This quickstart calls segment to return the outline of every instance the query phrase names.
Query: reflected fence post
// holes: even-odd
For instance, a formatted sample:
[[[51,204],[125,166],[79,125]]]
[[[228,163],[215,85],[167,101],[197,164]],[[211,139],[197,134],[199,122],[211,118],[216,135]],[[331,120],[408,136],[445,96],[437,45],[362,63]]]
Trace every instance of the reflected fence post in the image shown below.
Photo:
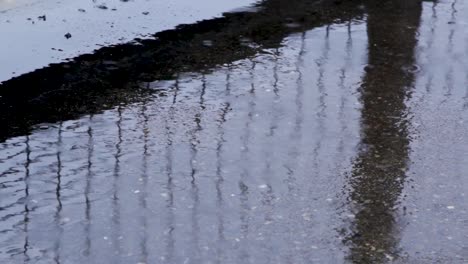
[[[417,36],[422,8],[421,2],[416,0],[375,1],[368,0],[366,6],[368,13],[367,25],[368,39],[368,65],[360,88],[362,108],[361,113],[361,139],[358,155],[355,159],[348,181],[350,190],[349,198],[352,203],[351,210],[355,216],[351,222],[345,241],[350,247],[349,258],[353,263],[382,263],[399,257],[398,241],[399,227],[396,223],[396,217],[400,196],[403,190],[408,167],[410,138],[408,130],[407,107],[405,103],[410,95],[415,77],[414,72],[408,71],[415,63],[414,51],[417,43]]]

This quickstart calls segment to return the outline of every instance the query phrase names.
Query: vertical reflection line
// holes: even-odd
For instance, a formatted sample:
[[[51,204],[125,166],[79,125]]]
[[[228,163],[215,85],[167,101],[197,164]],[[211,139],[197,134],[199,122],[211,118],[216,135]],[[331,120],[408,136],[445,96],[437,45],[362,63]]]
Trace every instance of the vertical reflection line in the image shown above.
[[[430,35],[428,39],[427,46],[429,51],[432,47],[434,42],[436,29],[438,18],[437,14],[437,10],[438,0],[435,0],[433,3],[431,10],[432,10],[431,21]],[[428,56],[432,53],[431,52],[427,52]]]
[[[200,109],[195,115],[194,121],[195,123],[195,129],[192,130],[191,135],[192,137],[190,142],[191,150],[191,158],[190,162],[191,170],[191,190],[193,202],[192,211],[192,229],[193,241],[194,245],[193,250],[195,250],[194,254],[192,255],[197,261],[200,256],[199,253],[199,235],[200,229],[198,219],[199,221],[198,209],[199,211],[199,189],[196,178],[197,174],[197,168],[195,164],[197,163],[198,149],[198,145],[201,143],[198,137],[200,132],[203,129],[201,125],[202,114],[205,109],[205,100],[204,98],[206,90],[206,77],[204,73],[202,75],[202,88],[200,93],[199,104]]]
[[[225,139],[224,123],[226,122],[226,116],[230,109],[230,103],[229,101],[225,103],[225,106],[222,110],[220,117],[218,121],[218,137],[216,151],[216,177],[215,181],[216,195],[217,219],[218,225],[217,236],[217,252],[216,263],[223,263],[222,261],[223,257],[222,248],[225,242],[224,227],[223,208],[224,202],[222,190],[222,186],[224,181],[222,167],[223,167],[222,156],[223,146]],[[230,94],[231,84],[230,82],[231,78],[231,70],[229,65],[228,67],[226,77],[226,87],[225,92],[227,98]]]
[[[142,179],[143,189],[139,197],[139,201],[141,208],[141,218],[140,220],[142,228],[142,240],[140,244],[141,256],[141,263],[147,263],[148,259],[148,253],[147,242],[148,238],[147,233],[147,197],[148,175],[148,163],[149,151],[148,146],[149,128],[148,126],[149,118],[147,114],[147,97],[142,103],[141,114],[143,117],[143,137],[144,141],[143,150],[143,156],[142,160],[143,172]]]
[[[280,53],[278,48],[277,48],[274,55],[273,80],[274,79],[273,87],[274,95],[274,103],[273,101],[274,114],[273,118],[272,123],[270,126],[270,131],[268,136],[270,137],[274,136],[275,131],[278,127],[278,118],[279,120],[277,106],[280,102],[279,88],[278,87],[279,82],[278,67],[279,63],[278,62],[278,58]]]
[[[324,82],[325,72],[325,67],[328,61],[329,57],[330,45],[329,41],[330,25],[327,25],[326,29],[324,49],[323,50],[323,55],[315,62],[318,68],[319,76],[317,80],[317,85],[320,96],[319,97],[319,103],[318,110],[316,115],[317,119],[319,133],[319,137],[313,151],[314,157],[314,169],[316,170],[316,174],[320,174],[318,160],[319,153],[321,146],[324,134],[325,127],[324,123],[326,116],[326,105],[325,101],[327,94],[325,88]]]
[[[176,102],[180,87],[179,78],[180,77],[179,73],[177,73],[174,86],[174,92],[172,105],[173,103],[173,106]]]
[[[55,253],[54,259],[55,263],[60,264],[60,244],[63,231],[61,220],[61,212],[63,207],[61,199],[61,194],[62,170],[61,150],[62,144],[62,122],[60,122],[58,130],[57,141],[57,151],[56,156],[57,160],[56,183],[56,187],[55,191],[57,203],[56,212],[54,216],[54,221],[58,232],[57,236],[55,240],[54,251],[54,255]]]
[[[428,74],[427,81],[425,85],[425,90],[424,92],[419,99],[418,104],[424,104],[426,101],[426,97],[431,93],[433,86],[434,75],[432,71],[430,69]]]
[[[277,97],[279,96],[278,81],[279,83],[278,70],[278,62],[279,52],[279,48],[276,48],[274,55],[274,60],[275,62],[273,72],[274,83],[273,86],[274,89],[273,90],[276,98]]]
[[[438,0],[435,0],[433,3],[431,10],[432,10],[431,21],[430,36],[429,34],[427,45],[427,51],[426,51],[428,63],[429,65],[432,64],[432,59],[431,54],[433,54],[433,52],[431,52],[435,38],[435,34],[438,20],[437,11]],[[430,94],[432,92],[433,82],[433,74],[432,70],[429,70],[428,82],[427,83],[425,89],[426,87],[426,93],[422,96],[421,97],[420,101],[421,103],[425,101],[425,96],[426,94]]]
[[[457,0],[454,0],[451,5],[451,23],[452,23],[448,39],[448,41],[447,47],[449,55],[453,55],[454,42],[453,42],[455,35],[455,31],[456,25],[455,25],[457,9],[456,8]],[[440,105],[444,104],[449,98],[452,94],[454,85],[453,74],[454,74],[453,63],[450,63],[450,66],[448,71],[445,76],[445,82],[447,91]]]
[[[292,132],[290,136],[290,140],[295,143],[292,144],[292,149],[289,156],[291,159],[290,164],[286,165],[287,173],[288,177],[287,181],[288,185],[288,191],[291,193],[293,190],[296,182],[295,175],[296,170],[299,165],[298,161],[301,154],[300,148],[300,144],[302,140],[302,128],[304,119],[303,114],[303,101],[304,89],[302,68],[303,66],[305,52],[306,38],[306,32],[302,32],[301,37],[301,44],[296,63],[296,71],[297,75],[296,86],[296,95],[295,100],[296,112],[296,116]]]
[[[250,127],[253,120],[254,113],[256,104],[255,103],[256,98],[255,93],[256,89],[255,84],[255,72],[256,64],[255,60],[251,60],[252,66],[249,72],[251,80],[250,98],[248,108],[248,116],[247,116],[243,134],[241,137],[242,141],[241,156],[241,164],[243,164],[238,185],[240,192],[239,200],[240,204],[240,210],[239,214],[240,220],[240,235],[243,243],[240,246],[239,259],[241,263],[250,263],[250,254],[248,250],[249,218],[248,214],[249,210],[249,192],[248,187],[245,183],[250,176],[249,167],[249,158],[250,152],[249,145],[251,134]]]
[[[454,0],[451,5],[451,19],[450,24],[452,24],[449,35],[448,40],[448,47],[447,45],[448,51],[452,55],[454,43],[453,42],[455,34],[456,22],[456,13],[458,12],[456,8],[457,0]]]
[[[338,86],[341,92],[341,97],[339,109],[339,120],[341,124],[341,133],[337,151],[340,158],[338,158],[336,168],[340,168],[343,164],[345,158],[344,149],[346,137],[345,134],[347,129],[346,108],[347,100],[349,93],[346,86],[347,75],[347,71],[352,65],[352,51],[353,47],[352,30],[352,21],[350,20],[347,26],[347,35],[348,35],[345,49],[346,55],[343,66],[340,70],[339,82]]]
[[[222,191],[222,187],[224,180],[222,173],[223,162],[222,161],[222,152],[223,144],[225,141],[224,134],[225,134],[223,125],[226,121],[226,116],[229,111],[231,103],[227,102],[222,110],[220,117],[218,121],[218,137],[216,151],[216,181],[215,179],[216,196],[217,216],[218,226],[217,235],[218,233],[217,254],[217,263],[222,263],[222,250],[221,246],[225,241],[224,231],[224,227],[223,210],[222,209],[224,204]]]
[[[92,159],[93,159],[94,148],[93,131],[92,126],[93,118],[92,113],[89,117],[88,123],[89,123],[87,132],[88,138],[88,142],[87,146],[88,150],[87,156],[87,168],[86,183],[84,197],[85,195],[85,236],[86,234],[85,242],[85,246],[84,255],[88,257],[90,255],[91,245],[91,240],[90,236],[91,230],[90,231],[91,225],[91,204],[89,196],[91,189],[91,183],[93,175],[92,169],[93,165]]]
[[[172,104],[169,110],[169,118],[166,118],[165,122],[166,150],[165,156],[166,160],[166,169],[167,181],[166,185],[167,197],[166,202],[167,200],[166,208],[168,209],[167,218],[167,228],[164,233],[165,237],[165,255],[164,257],[165,263],[175,263],[174,258],[174,251],[175,241],[173,232],[175,228],[174,203],[174,194],[173,171],[173,146],[174,142],[172,137],[174,133],[171,129],[170,122],[168,121],[174,121],[175,117],[175,105],[177,101],[178,92],[180,88],[179,75],[177,75],[175,80],[173,100]]]
[[[114,156],[115,160],[114,171],[113,193],[112,204],[113,211],[112,216],[112,227],[111,231],[113,239],[112,243],[114,250],[116,254],[120,255],[121,251],[120,240],[120,208],[119,193],[120,163],[120,159],[122,151],[121,144],[123,143],[122,132],[123,111],[122,106],[119,106],[117,110],[118,112],[118,119],[116,123],[117,128],[118,132],[118,140],[116,146],[116,153]]]
[[[287,177],[286,181],[290,198],[295,197],[297,193],[293,194],[294,190],[296,187],[296,172],[301,163],[299,160],[301,155],[302,127],[303,129],[303,97],[304,93],[303,74],[302,69],[304,61],[306,38],[306,32],[301,32],[300,46],[295,65],[295,70],[297,74],[295,104],[296,108],[295,119],[289,139],[291,143],[291,148],[289,151],[289,160],[284,166],[286,170]],[[293,248],[289,248],[286,263],[294,263],[294,258],[295,256]],[[286,231],[289,235],[293,235],[290,226],[286,225],[287,230]]]
[[[445,75],[445,82],[446,94],[445,92],[444,97],[442,100],[439,105],[440,106],[447,102],[452,94],[454,86],[454,82],[453,77],[454,79],[453,73],[454,75],[454,70],[453,65],[450,65],[448,71]]]
[[[30,192],[29,194],[30,174],[31,155],[30,138],[27,134],[25,142],[26,147],[25,150],[26,156],[26,160],[24,165],[25,169],[25,176],[24,180],[25,184],[25,199],[24,218],[23,220],[24,224],[23,231],[25,235],[24,243],[23,247],[24,263],[28,263],[30,259],[28,251],[29,249],[29,220],[30,222],[29,215],[30,211],[29,204],[29,198]]]
[[[264,149],[265,161],[265,167],[262,178],[266,185],[266,190],[262,192],[262,203],[266,210],[264,218],[265,224],[270,224],[273,220],[272,214],[274,209],[274,193],[271,181],[271,178],[273,174],[272,168],[272,162],[274,150],[270,149],[275,145],[269,142],[275,137],[275,132],[278,127],[279,119],[279,111],[278,106],[280,103],[280,97],[278,85],[279,83],[279,77],[278,73],[279,67],[279,54],[280,56],[279,48],[276,48],[274,59],[273,76],[274,80],[273,87],[274,94],[273,105],[273,115],[270,127],[270,131],[267,137],[267,143],[265,151]],[[267,254],[267,262],[270,263],[271,261],[270,254]],[[273,247],[269,246],[269,250],[273,251]],[[268,246],[271,243],[267,243]]]
[[[226,82],[226,87],[225,92],[226,96],[229,96],[231,91],[231,68],[232,66],[230,62],[227,67]]]

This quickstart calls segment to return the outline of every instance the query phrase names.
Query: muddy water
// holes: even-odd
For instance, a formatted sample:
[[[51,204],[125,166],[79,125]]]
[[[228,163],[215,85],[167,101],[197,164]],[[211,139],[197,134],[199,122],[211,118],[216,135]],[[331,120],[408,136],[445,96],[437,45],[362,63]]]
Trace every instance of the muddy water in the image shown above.
[[[136,99],[111,105],[76,118],[56,118],[58,122],[34,124],[32,130],[14,131],[0,146],[0,261],[10,263],[396,263],[463,263],[467,262],[468,222],[465,171],[467,116],[467,44],[466,31],[468,3],[447,1],[429,2],[394,1],[386,5],[364,4],[365,18],[305,28],[290,20],[285,26],[291,30],[279,39],[279,45],[267,45],[271,40],[239,57],[199,70],[175,72],[168,80],[139,80]],[[252,47],[256,42],[247,38],[242,44]],[[13,126],[23,122],[5,118]],[[204,44],[208,50],[214,48],[208,39]]]

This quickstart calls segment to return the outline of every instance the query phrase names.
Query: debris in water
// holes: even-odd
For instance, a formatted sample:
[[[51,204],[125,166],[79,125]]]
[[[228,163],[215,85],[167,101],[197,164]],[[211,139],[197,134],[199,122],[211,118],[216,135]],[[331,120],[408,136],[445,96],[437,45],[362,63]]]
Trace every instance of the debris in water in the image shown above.
[[[81,8],[77,10],[80,12],[85,13],[87,11],[85,9],[81,9]]]
[[[38,19],[44,21],[46,21],[46,15],[41,15],[43,16],[38,16]]]
[[[148,15],[150,13],[147,11],[141,13],[144,15]]]
[[[455,206],[447,206],[447,209],[451,210],[455,209]]]
[[[66,39],[69,39],[73,36],[69,33],[67,33],[64,35]]]
[[[108,8],[106,5],[102,4],[101,4],[97,6],[96,7],[103,10],[107,10]]]

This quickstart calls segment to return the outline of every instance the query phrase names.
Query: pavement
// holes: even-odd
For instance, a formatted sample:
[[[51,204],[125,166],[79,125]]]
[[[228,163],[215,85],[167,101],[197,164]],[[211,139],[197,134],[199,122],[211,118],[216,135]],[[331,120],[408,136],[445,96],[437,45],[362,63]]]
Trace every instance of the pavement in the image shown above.
[[[468,263],[468,181],[466,176],[468,125],[468,73],[467,3],[460,1],[340,1],[268,0],[222,16],[154,33],[146,39],[114,45],[6,80],[0,86],[1,131],[0,143],[0,262],[11,263],[459,263]]]

